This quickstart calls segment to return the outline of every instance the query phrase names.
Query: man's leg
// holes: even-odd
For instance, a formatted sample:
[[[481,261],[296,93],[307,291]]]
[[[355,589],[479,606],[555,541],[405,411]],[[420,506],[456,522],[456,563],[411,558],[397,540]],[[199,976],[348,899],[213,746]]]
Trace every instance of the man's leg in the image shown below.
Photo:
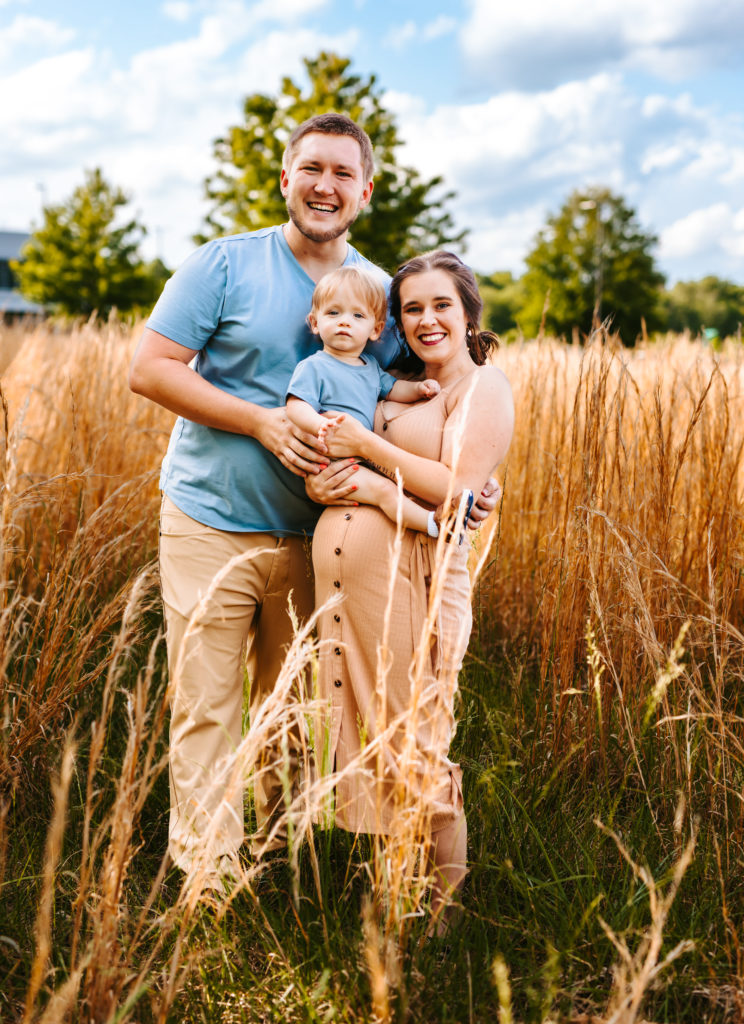
[[[262,602],[248,646],[248,671],[250,679],[250,714],[252,723],[264,702],[272,693],[294,634],[288,603],[289,598],[300,623],[304,622],[312,613],[314,602],[314,587],[308,542],[298,537],[284,538],[276,552]],[[264,748],[261,766],[254,784],[255,807],[259,833],[268,836],[276,815],[283,812],[285,781],[295,784],[301,754],[302,742],[297,728],[291,728],[288,737],[289,760],[286,765],[279,734],[276,742]],[[284,845],[286,831],[281,827],[269,848]]]
[[[242,732],[244,653],[271,568],[277,538],[262,534],[231,533],[215,530],[192,520],[165,498],[161,514],[161,581],[166,621],[171,694],[170,771],[171,799],[169,851],[175,862],[187,871],[195,856],[205,856],[215,864],[223,855],[235,856],[243,840],[243,780],[233,778],[232,765]]]

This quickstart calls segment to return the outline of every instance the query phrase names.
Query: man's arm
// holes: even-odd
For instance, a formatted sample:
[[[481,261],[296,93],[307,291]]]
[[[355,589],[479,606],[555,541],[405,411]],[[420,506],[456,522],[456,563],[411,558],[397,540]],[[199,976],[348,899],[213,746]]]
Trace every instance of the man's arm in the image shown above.
[[[178,415],[205,426],[253,437],[277,457],[282,464],[294,474],[300,476],[318,472],[319,466],[328,463],[322,444],[311,434],[296,427],[289,421],[284,407],[267,409],[224,392],[207,381],[188,365],[197,350],[186,347],[146,327],[131,363],[129,378],[130,388]]]

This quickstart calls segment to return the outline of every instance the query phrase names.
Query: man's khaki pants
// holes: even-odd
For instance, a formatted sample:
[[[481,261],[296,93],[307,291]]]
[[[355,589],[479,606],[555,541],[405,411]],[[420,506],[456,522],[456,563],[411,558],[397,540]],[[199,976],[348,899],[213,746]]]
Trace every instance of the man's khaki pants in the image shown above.
[[[303,537],[280,538],[269,534],[226,532],[207,527],[186,516],[165,496],[161,508],[160,568],[171,688],[169,853],[177,865],[188,871],[196,857],[208,856],[210,861],[235,855],[244,839],[243,785],[236,785],[231,766],[242,735],[244,665],[250,680],[250,712],[252,720],[273,689],[293,634],[288,602],[289,596],[301,622],[313,609],[313,580]],[[281,750],[263,750],[263,764],[276,764],[276,770],[262,771],[253,784],[259,831],[268,829],[273,812],[282,802],[287,768],[280,766]]]

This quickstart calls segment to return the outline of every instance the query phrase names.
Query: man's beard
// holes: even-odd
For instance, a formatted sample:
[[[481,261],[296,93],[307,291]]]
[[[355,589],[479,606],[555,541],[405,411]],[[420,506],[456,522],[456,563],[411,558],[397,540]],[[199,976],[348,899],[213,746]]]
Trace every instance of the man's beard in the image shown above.
[[[311,229],[304,224],[302,218],[287,198],[287,208],[290,219],[301,234],[309,240],[318,243],[322,243],[331,241],[345,234],[354,222],[359,214],[360,207],[358,207],[353,216],[349,218],[346,222],[339,226],[323,231]]]

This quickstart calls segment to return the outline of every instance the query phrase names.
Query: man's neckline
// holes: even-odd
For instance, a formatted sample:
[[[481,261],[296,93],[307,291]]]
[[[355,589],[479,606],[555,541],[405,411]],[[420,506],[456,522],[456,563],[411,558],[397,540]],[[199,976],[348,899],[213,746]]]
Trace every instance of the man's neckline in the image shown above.
[[[317,279],[310,274],[300,258],[294,250],[287,236],[287,230],[290,226],[290,222],[286,222],[278,227],[283,241],[298,266],[308,278],[315,284],[326,273],[328,273],[346,264],[350,257],[351,251],[351,247],[347,239],[344,240],[345,250],[344,258],[339,262],[329,262],[328,266]],[[321,243],[312,243],[320,245]]]

